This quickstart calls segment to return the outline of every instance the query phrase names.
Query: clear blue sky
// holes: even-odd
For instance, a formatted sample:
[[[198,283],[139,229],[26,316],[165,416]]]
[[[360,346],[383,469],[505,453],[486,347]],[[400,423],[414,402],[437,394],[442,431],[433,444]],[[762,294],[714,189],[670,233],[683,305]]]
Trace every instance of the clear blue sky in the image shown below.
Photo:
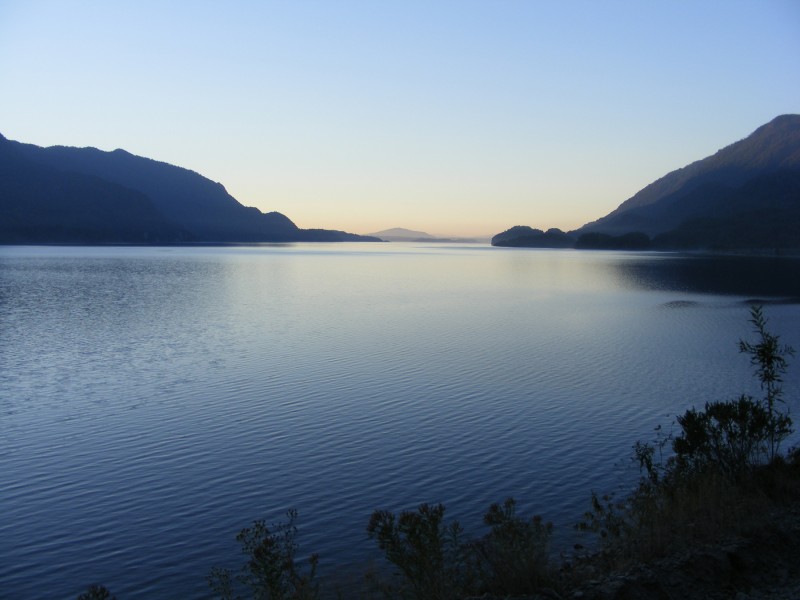
[[[494,0],[474,1],[346,1],[224,2],[4,0],[0,2],[0,132],[8,138],[43,145],[94,146],[108,151],[118,148],[192,169],[222,184],[243,204],[286,214],[300,226],[339,229],[361,233],[399,226],[445,235],[494,234],[516,224],[572,229],[607,213],[654,179],[739,139],[781,113],[800,113],[800,0],[575,2]]]

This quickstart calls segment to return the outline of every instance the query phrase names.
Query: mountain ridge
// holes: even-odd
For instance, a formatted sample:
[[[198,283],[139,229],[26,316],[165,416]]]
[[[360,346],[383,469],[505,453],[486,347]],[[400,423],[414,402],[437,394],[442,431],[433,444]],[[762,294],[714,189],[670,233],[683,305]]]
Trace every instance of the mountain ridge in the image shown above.
[[[616,235],[637,230],[649,235],[657,235],[678,226],[682,220],[694,216],[691,207],[669,220],[658,219],[648,214],[647,207],[663,202],[675,202],[704,184],[719,184],[732,189],[740,187],[750,180],[762,175],[780,171],[800,169],[800,115],[786,115],[779,116],[759,127],[747,137],[726,146],[709,156],[672,171],[643,188],[606,216],[586,224],[574,232],[578,235],[583,233],[594,232]]]
[[[711,155],[668,173],[641,189],[608,214],[566,234],[575,240],[574,247],[584,249],[723,250],[779,251],[800,249],[800,115],[780,115],[742,139],[726,146]],[[495,236],[492,245],[543,247],[563,247],[564,238],[556,238],[558,245],[541,231],[515,227]]]
[[[10,161],[30,172],[37,172],[49,180],[92,177],[117,187],[118,197],[126,196],[121,189],[139,193],[150,202],[150,230],[141,223],[139,235],[120,232],[119,239],[115,240],[110,230],[99,236],[94,234],[99,224],[83,210],[84,222],[70,220],[71,234],[64,233],[56,238],[91,242],[100,239],[109,242],[115,241],[150,243],[155,239],[161,242],[214,242],[227,243],[311,241],[377,241],[371,238],[334,230],[300,229],[288,217],[276,211],[263,213],[256,208],[245,206],[227,192],[222,184],[211,180],[192,170],[150,158],[135,155],[123,149],[105,151],[92,147],[78,148],[66,146],[43,147],[9,140],[0,134],[0,155],[6,163]],[[14,169],[3,169],[0,186],[4,191],[0,207],[6,226],[0,228],[0,241],[19,240],[46,242],[53,238],[48,219],[36,211],[26,211],[21,202],[33,203],[64,215],[64,203],[75,202],[75,196],[65,193],[64,185],[54,185],[46,190],[35,186],[29,177],[27,181],[15,180]],[[89,185],[81,199],[100,212],[109,210],[109,187],[93,199]],[[119,222],[121,218],[112,211],[107,215],[111,222]],[[14,223],[17,229],[9,232],[9,226]],[[161,231],[154,238],[152,228]]]

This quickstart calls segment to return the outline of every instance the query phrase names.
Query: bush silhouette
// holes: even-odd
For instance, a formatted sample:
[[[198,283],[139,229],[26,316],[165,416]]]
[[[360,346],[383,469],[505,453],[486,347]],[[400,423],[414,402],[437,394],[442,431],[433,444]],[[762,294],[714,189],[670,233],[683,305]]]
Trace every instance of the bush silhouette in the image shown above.
[[[242,551],[248,558],[235,578],[228,569],[214,569],[208,577],[210,587],[222,600],[231,600],[241,598],[236,591],[240,587],[249,588],[253,600],[314,600],[320,595],[315,579],[318,557],[315,553],[309,558],[309,566],[306,572],[302,572],[295,561],[295,557],[297,549],[296,538],[297,529],[295,525],[298,511],[291,509],[286,513],[287,521],[267,526],[264,520],[256,520],[252,527],[241,530],[236,539],[240,543]]]
[[[380,510],[373,512],[367,528],[369,538],[375,539],[388,560],[400,570],[404,578],[399,591],[402,596],[422,600],[446,600],[456,598],[469,586],[466,580],[471,571],[467,565],[469,561],[469,548],[461,541],[462,529],[456,520],[448,524],[444,522],[445,507],[441,504],[421,504],[416,512],[404,511],[397,516],[393,513]]]

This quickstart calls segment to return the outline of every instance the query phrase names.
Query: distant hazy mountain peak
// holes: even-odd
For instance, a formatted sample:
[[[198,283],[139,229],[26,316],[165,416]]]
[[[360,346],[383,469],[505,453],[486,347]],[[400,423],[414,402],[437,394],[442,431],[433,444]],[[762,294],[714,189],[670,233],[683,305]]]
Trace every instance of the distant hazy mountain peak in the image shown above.
[[[431,238],[435,237],[425,232],[417,231],[404,228],[396,227],[369,234],[367,235],[384,239],[410,239]]]

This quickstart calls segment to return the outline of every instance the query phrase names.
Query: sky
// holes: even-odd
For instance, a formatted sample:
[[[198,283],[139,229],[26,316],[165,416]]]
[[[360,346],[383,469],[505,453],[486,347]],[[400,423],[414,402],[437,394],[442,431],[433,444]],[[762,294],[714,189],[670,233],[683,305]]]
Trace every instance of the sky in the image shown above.
[[[242,204],[285,214],[299,226],[367,233],[399,226],[449,236],[489,236],[515,225],[571,230],[607,214],[651,181],[740,139],[780,114],[800,113],[800,0],[597,1],[495,0],[166,1],[0,0],[0,133],[7,138],[43,146],[60,145],[124,150],[191,169],[221,184]]]

